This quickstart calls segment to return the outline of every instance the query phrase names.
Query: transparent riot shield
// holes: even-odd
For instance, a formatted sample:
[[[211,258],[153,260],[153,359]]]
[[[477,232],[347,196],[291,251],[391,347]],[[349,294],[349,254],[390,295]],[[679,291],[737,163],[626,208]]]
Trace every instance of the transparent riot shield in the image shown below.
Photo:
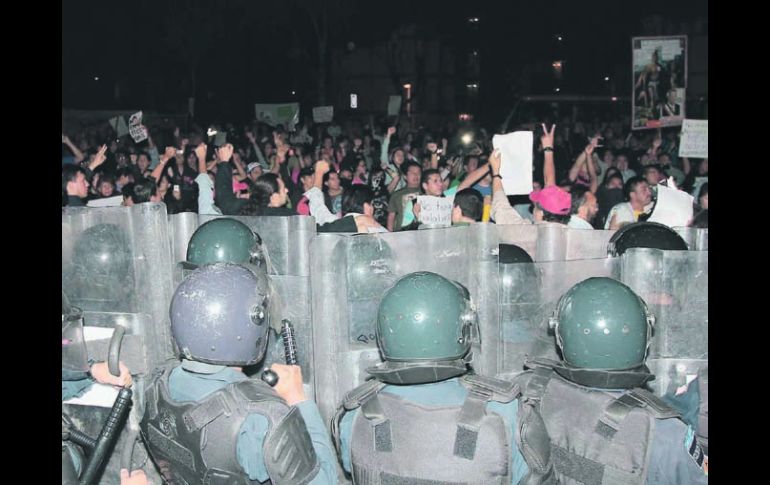
[[[498,265],[499,297],[499,328],[495,338],[491,338],[485,341],[498,348],[498,377],[509,378],[522,371],[524,362],[527,357],[542,357],[559,359],[554,335],[549,329],[548,320],[562,295],[575,284],[590,277],[617,277],[619,261],[618,258],[509,264]]]
[[[474,336],[474,368],[481,373],[487,373],[487,367],[494,368],[494,360],[488,365],[484,351],[485,331],[496,327],[497,312],[489,310],[497,304],[497,290],[490,275],[496,268],[497,233],[493,225],[480,224],[472,226],[434,229],[417,231],[349,236],[320,233],[312,242],[313,329],[314,333],[317,401],[324,417],[329,419],[347,392],[363,382],[367,376],[365,369],[381,361],[374,333],[376,312],[385,290],[403,275],[417,271],[431,271],[462,284],[468,289],[479,314],[481,334]]]
[[[537,226],[533,224],[528,224],[524,225],[499,225],[495,226],[499,241],[499,243],[514,244],[522,248],[531,256],[533,260],[536,260],[537,250],[538,233]]]
[[[667,251],[655,249],[635,248],[627,251],[621,258],[621,280],[641,296],[656,316],[656,323],[647,364],[656,375],[656,380],[651,383],[651,387],[660,394],[667,392],[672,384],[676,387],[682,385],[686,376],[696,374],[699,367],[708,363],[708,251]]]
[[[305,216],[274,217],[264,216],[219,216],[188,214],[177,214],[169,217],[171,241],[174,257],[175,287],[185,275],[178,264],[186,259],[188,244],[196,229],[201,225],[213,219],[224,217],[235,219],[243,223],[260,236],[267,256],[271,286],[273,290],[270,307],[271,327],[278,329],[283,318],[291,319],[295,332],[299,364],[302,368],[305,389],[309,396],[314,396],[314,373],[311,322],[311,298],[309,257],[310,243],[316,232],[314,218]],[[250,375],[259,375],[262,369],[268,367],[273,363],[285,363],[283,343],[277,332],[271,332],[266,357],[261,364],[244,370]]]
[[[686,242],[690,251],[708,251],[708,228],[682,227],[674,227],[673,230],[677,232]]]
[[[100,483],[119,484],[120,456],[132,445],[132,468],[144,468],[149,477],[159,479],[141,443],[133,445],[144,408],[144,386],[148,372],[175,356],[170,334],[168,307],[172,295],[171,260],[165,204],[147,203],[129,207],[99,208],[63,208],[62,213],[62,287],[72,303],[84,311],[84,334],[89,357],[97,361],[106,361],[110,347],[119,352],[117,359],[126,363],[134,377],[132,407],[128,421],[106,465]],[[113,388],[94,384],[85,395],[62,404],[63,409],[71,418],[77,429],[95,438],[102,428],[116,395]]]
[[[588,230],[567,228],[567,237],[566,260],[575,260],[598,259],[607,257],[608,244],[615,231],[603,230]]]

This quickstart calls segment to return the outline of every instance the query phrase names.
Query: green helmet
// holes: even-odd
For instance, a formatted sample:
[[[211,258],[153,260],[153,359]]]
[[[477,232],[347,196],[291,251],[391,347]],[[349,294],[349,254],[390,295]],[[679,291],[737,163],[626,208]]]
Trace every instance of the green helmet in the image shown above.
[[[550,323],[555,330],[557,342],[566,364],[572,368],[603,370],[625,370],[637,368],[644,364],[650,344],[655,319],[648,309],[646,303],[627,286],[614,279],[603,277],[593,277],[585,280],[575,285],[562,296]]]
[[[476,313],[466,288],[437,274],[429,272],[415,272],[402,277],[385,294],[380,303],[377,315],[376,330],[378,343],[385,365],[368,371],[386,382],[409,383],[434,382],[467,373],[466,358],[470,352],[472,328],[477,325]]]
[[[238,264],[251,264],[264,267],[265,259],[263,251],[261,238],[245,224],[237,220],[229,218],[217,218],[203,224],[195,231],[188,244],[186,261],[197,267],[211,263],[226,262]]]

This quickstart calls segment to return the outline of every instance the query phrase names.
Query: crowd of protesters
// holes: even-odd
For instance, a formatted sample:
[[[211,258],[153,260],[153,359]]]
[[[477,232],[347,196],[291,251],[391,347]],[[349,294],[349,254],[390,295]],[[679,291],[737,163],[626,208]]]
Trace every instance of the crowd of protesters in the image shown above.
[[[454,196],[453,225],[487,221],[503,224],[548,221],[585,229],[615,229],[632,222],[646,220],[654,207],[658,185],[669,185],[694,195],[693,227],[708,227],[708,159],[678,158],[679,129],[632,131],[618,120],[606,118],[584,122],[562,119],[525,123],[515,128],[534,131],[533,162],[534,191],[528,196],[505,196],[499,176],[500,160],[491,143],[493,131],[473,125],[449,121],[437,126],[420,126],[405,118],[398,122],[369,118],[369,123],[352,119],[321,124],[306,122],[291,131],[256,122],[240,127],[229,124],[190,128],[186,133],[178,127],[149,127],[147,140],[136,144],[130,136],[118,137],[107,122],[62,135],[62,205],[131,205],[144,202],[165,202],[169,214],[189,211],[204,214],[282,216],[291,215],[314,215],[321,231],[354,232],[402,231],[420,228],[418,195]]]

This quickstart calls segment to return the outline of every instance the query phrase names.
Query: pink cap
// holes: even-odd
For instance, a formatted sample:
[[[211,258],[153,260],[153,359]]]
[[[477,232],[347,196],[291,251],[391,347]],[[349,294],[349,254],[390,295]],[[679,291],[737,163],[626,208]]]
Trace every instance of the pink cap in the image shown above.
[[[531,192],[529,196],[530,200],[539,204],[545,210],[551,213],[561,215],[566,215],[570,213],[571,207],[571,194],[556,186],[548,186],[541,190]]]

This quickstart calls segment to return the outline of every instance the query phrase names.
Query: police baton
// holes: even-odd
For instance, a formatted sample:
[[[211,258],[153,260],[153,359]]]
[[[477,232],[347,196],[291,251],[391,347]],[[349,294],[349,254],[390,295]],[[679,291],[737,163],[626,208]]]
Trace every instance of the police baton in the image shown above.
[[[296,343],[293,326],[288,319],[282,319],[281,334],[284,346],[284,354],[286,365],[298,365],[296,350]],[[262,372],[261,379],[273,388],[277,383],[279,378],[275,372],[269,369],[267,369]]]

